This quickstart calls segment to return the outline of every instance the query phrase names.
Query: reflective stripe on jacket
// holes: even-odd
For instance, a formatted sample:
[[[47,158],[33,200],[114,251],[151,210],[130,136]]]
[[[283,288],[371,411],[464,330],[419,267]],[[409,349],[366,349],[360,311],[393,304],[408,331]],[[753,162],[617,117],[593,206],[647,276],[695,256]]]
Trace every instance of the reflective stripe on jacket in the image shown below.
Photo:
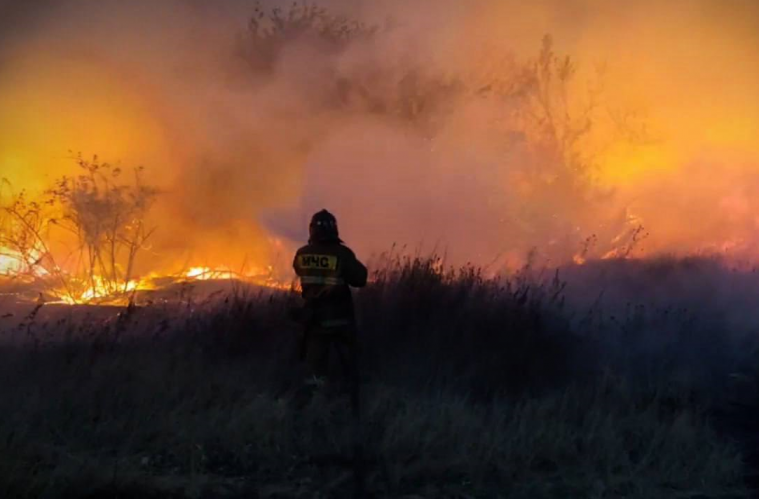
[[[293,263],[296,274],[300,277],[303,297],[307,306],[313,311],[314,324],[323,327],[337,327],[351,324],[355,319],[353,303],[350,287],[362,287],[366,285],[367,269],[349,248],[338,242],[308,244],[297,251]]]

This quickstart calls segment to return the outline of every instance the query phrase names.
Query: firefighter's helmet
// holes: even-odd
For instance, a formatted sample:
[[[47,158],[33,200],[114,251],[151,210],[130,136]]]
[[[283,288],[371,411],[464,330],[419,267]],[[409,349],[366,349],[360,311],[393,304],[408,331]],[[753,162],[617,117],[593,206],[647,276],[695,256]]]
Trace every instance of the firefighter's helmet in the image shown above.
[[[324,209],[314,214],[312,218],[309,227],[309,232],[310,240],[314,242],[328,242],[339,241],[339,236],[337,222],[335,216],[325,209]]]

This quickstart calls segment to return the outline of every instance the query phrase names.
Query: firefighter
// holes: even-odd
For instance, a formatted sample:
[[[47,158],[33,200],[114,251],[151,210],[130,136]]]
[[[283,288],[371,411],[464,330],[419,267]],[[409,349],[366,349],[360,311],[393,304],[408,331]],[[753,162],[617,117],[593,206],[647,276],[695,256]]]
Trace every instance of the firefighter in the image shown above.
[[[313,215],[310,223],[308,244],[297,251],[293,264],[295,272],[300,277],[304,305],[301,320],[304,326],[304,335],[301,339],[301,359],[307,361],[308,377],[305,398],[310,399],[314,391],[328,381],[330,372],[330,361],[334,352],[343,374],[343,380],[347,385],[354,409],[358,411],[358,375],[356,361],[356,322],[351,287],[361,288],[367,283],[367,269],[356,257],[352,250],[345,246],[339,236],[336,218],[325,209]]]

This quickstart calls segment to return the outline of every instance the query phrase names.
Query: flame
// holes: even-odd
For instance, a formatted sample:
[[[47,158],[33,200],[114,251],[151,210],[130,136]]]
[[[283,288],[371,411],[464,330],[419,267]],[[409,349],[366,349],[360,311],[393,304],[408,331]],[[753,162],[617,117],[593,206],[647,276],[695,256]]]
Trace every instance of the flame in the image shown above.
[[[18,256],[10,253],[10,250],[5,250],[0,247],[0,275],[10,275],[17,274],[21,269],[21,262],[18,258]]]
[[[193,267],[184,275],[189,279],[204,281],[211,280],[230,280],[236,278],[238,274],[227,268],[218,268],[214,269],[207,267]]]
[[[154,274],[122,284],[115,290],[113,284],[101,276],[94,276],[94,285],[90,283],[82,290],[73,292],[70,288],[77,288],[75,281],[69,281],[70,287],[57,287],[50,292],[58,298],[53,303],[70,305],[91,304],[96,303],[100,304],[121,305],[127,304],[131,300],[135,293],[160,290],[156,282],[167,279],[171,283],[218,280],[223,281],[237,281],[277,290],[288,290],[292,289],[292,283],[275,280],[271,275],[255,271],[240,273],[224,267],[214,268],[198,266],[191,268],[177,279],[173,279],[169,276]]]
[[[267,210],[302,205],[306,209],[318,200],[338,214],[345,233],[361,256],[386,250],[391,241],[413,245],[446,234],[443,244],[461,247],[461,261],[488,262],[501,251],[503,266],[518,266],[529,249],[548,246],[568,231],[579,234],[560,256],[581,265],[592,258],[630,258],[610,227],[593,252],[579,252],[574,241],[597,231],[607,218],[632,206],[636,214],[622,221],[626,230],[641,223],[651,233],[646,252],[754,252],[759,243],[759,101],[755,98],[758,83],[756,12],[748,3],[724,8],[717,0],[693,0],[700,8],[679,9],[681,2],[627,2],[616,7],[580,0],[568,8],[565,1],[482,1],[477,9],[438,9],[432,19],[427,11],[416,18],[411,7],[403,21],[415,32],[411,61],[422,61],[409,86],[440,70],[465,81],[477,95],[441,99],[451,103],[452,118],[419,133],[413,125],[360,109],[338,110],[331,80],[321,80],[334,72],[351,84],[358,73],[358,93],[366,92],[382,109],[386,83],[390,93],[400,91],[392,80],[373,87],[362,67],[377,68],[378,79],[388,67],[394,80],[406,66],[393,64],[404,30],[336,57],[297,43],[281,51],[274,76],[254,81],[244,60],[239,68],[225,53],[233,37],[206,18],[194,18],[194,9],[177,14],[171,6],[155,13],[154,20],[135,14],[133,1],[109,10],[72,9],[65,22],[52,18],[17,30],[24,37],[16,45],[0,46],[0,57],[8,68],[0,79],[0,178],[8,177],[16,190],[26,189],[32,197],[50,186],[51,181],[76,171],[67,150],[94,153],[127,166],[146,164],[151,182],[168,193],[156,208],[150,258],[141,258],[134,278],[115,288],[103,276],[76,281],[66,271],[76,274],[66,262],[46,263],[49,272],[65,274],[75,291],[56,285],[55,295],[74,303],[101,301],[159,287],[155,278],[190,282],[238,280],[285,290],[289,285],[268,266],[291,247],[268,244],[270,232],[294,237],[297,218],[261,224]],[[552,181],[529,183],[540,176],[547,160],[522,144],[510,95],[505,101],[489,97],[489,85],[478,85],[481,72],[494,73],[495,83],[513,77],[511,66],[497,59],[531,60],[544,33],[553,33],[556,51],[578,63],[577,88],[595,78],[595,62],[607,62],[606,89],[586,142],[577,142],[579,156],[594,155],[592,176],[616,195],[600,207],[571,207],[574,193]],[[38,278],[51,276],[12,249],[0,249],[0,275],[19,276],[33,269]],[[251,259],[258,267],[240,270],[219,263]],[[50,253],[63,254],[74,245],[58,242]],[[585,89],[570,88],[583,109]],[[132,23],[154,22],[157,29],[133,29]],[[622,132],[636,140],[610,140]]]
[[[58,267],[53,274],[40,266],[42,251],[33,251],[25,258],[23,254],[10,248],[0,247],[0,277],[17,279],[24,277],[26,281],[39,284],[41,290],[53,298],[49,303],[70,305],[95,304],[123,305],[128,303],[136,293],[159,290],[172,284],[187,282],[220,281],[237,281],[277,290],[290,290],[293,286],[292,282],[276,279],[273,265],[261,266],[249,266],[241,270],[236,271],[227,266],[210,267],[206,266],[194,266],[178,274],[164,274],[157,272],[152,272],[142,277],[123,282],[114,281],[103,276],[97,275],[84,279],[73,275]]]
[[[168,276],[153,273],[141,279],[131,280],[115,289],[113,284],[101,276],[94,276],[94,285],[90,285],[83,291],[72,293],[64,288],[57,288],[53,293],[59,296],[59,303],[72,305],[93,303],[126,304],[136,292],[153,291],[161,289],[155,282],[168,278],[170,283],[219,280],[220,281],[236,281],[279,290],[290,290],[293,284],[276,280],[271,274],[272,268],[268,268],[266,273],[260,267],[244,272],[237,272],[227,267],[219,267],[215,268],[200,266],[192,267],[175,280]]]
[[[192,281],[231,280],[237,280],[275,289],[286,290],[291,288],[293,284],[278,280],[273,277],[274,269],[272,265],[264,267],[253,267],[240,271],[235,271],[228,267],[191,267],[183,276]]]
[[[584,265],[587,261],[585,257],[580,254],[577,254],[573,256],[573,262],[578,265]]]
[[[130,296],[133,292],[140,291],[152,290],[156,287],[148,280],[144,280],[138,281],[132,280],[120,286],[118,290],[114,290],[114,286],[101,276],[95,276],[93,279],[94,283],[81,292],[73,292],[63,288],[52,291],[59,296],[59,303],[74,305],[100,302],[112,304],[124,304],[129,302]]]
[[[29,274],[33,277],[40,277],[49,275],[48,271],[36,263],[42,259],[43,253],[38,250],[30,250],[26,256],[18,251],[0,246],[0,276],[13,277],[18,277],[24,274]]]

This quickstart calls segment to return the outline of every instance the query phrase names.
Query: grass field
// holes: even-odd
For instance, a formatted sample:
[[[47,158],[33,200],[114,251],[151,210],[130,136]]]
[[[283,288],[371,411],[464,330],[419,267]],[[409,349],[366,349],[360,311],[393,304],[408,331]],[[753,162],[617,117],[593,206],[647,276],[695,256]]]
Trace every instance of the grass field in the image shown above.
[[[714,419],[715,409],[724,405],[738,370],[751,380],[753,322],[735,325],[734,311],[715,302],[688,310],[683,302],[703,298],[674,292],[670,306],[646,293],[640,304],[625,302],[622,290],[607,303],[599,300],[591,279],[564,281],[559,275],[524,272],[508,282],[489,281],[472,267],[440,274],[429,260],[400,259],[386,264],[357,296],[360,316],[364,462],[366,497],[589,498],[746,498],[747,456]],[[5,340],[0,351],[0,497],[352,497],[354,428],[347,399],[320,395],[302,411],[294,410],[292,396],[303,374],[295,355],[297,326],[288,321],[289,294],[238,289],[206,300],[189,298],[128,309],[15,305],[5,302],[0,313]],[[713,284],[731,274],[710,261],[610,263],[599,273],[629,288],[645,284],[647,272],[661,280],[682,274]],[[732,284],[741,297],[752,290]]]

